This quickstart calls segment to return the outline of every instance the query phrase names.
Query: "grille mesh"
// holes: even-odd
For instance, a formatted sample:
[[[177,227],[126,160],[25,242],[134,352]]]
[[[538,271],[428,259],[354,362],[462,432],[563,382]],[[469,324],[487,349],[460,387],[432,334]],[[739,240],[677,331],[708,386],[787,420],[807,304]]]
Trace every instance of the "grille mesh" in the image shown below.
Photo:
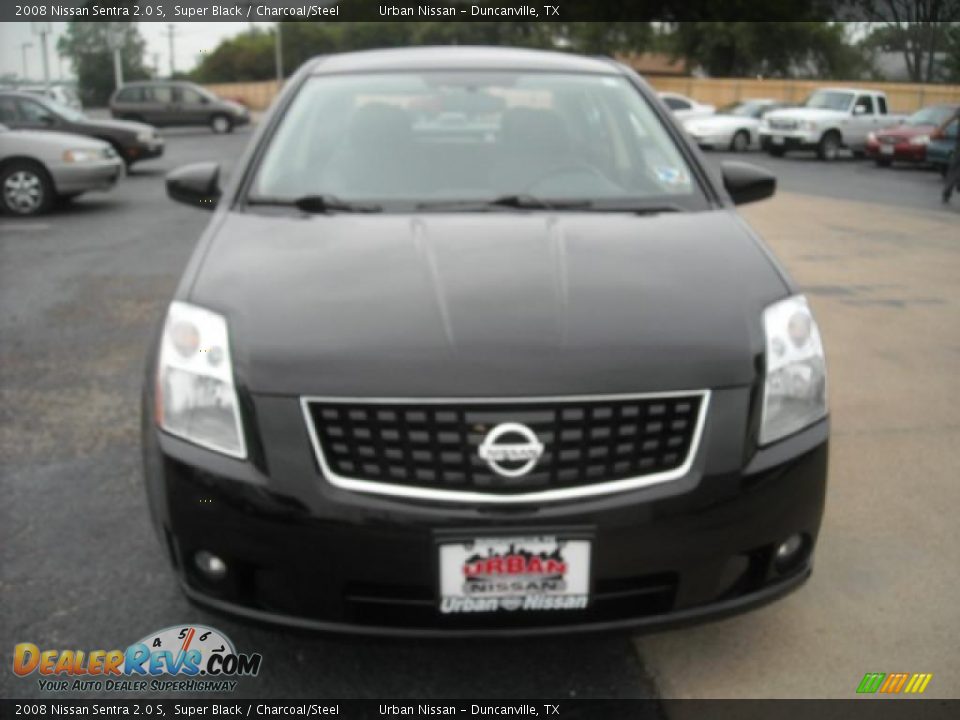
[[[446,404],[369,403],[316,400],[306,403],[323,458],[329,470],[341,477],[419,488],[506,494],[574,487],[668,472],[683,465],[690,451],[703,398],[701,394],[609,400],[522,402],[461,402]],[[529,473],[513,478],[496,474],[479,454],[479,447],[492,428],[507,422],[526,425],[544,446],[543,454]],[[518,441],[505,436],[503,442]]]

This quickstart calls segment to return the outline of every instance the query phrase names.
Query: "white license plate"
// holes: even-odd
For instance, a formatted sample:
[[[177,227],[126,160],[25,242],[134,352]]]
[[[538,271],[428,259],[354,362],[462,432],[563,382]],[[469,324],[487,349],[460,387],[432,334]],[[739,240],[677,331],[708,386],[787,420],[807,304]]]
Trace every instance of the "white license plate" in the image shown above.
[[[775,145],[783,145],[785,141],[784,137],[782,136],[772,136],[772,143]]]
[[[893,145],[880,145],[880,155],[890,156],[894,155],[895,149]]]
[[[486,612],[583,610],[589,603],[590,542],[586,540],[568,540],[551,536],[481,538],[441,545],[439,549],[440,577],[440,612],[445,614]]]

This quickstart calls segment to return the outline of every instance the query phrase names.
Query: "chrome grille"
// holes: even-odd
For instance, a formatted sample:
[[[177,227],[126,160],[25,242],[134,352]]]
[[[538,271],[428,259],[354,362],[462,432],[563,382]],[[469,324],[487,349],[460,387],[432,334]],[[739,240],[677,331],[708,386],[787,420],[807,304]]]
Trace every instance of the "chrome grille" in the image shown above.
[[[706,391],[688,393],[586,398],[475,400],[375,400],[324,398],[304,398],[302,404],[321,473],[335,485],[368,492],[429,498],[474,500],[547,499],[596,494],[664,481],[685,473],[697,443],[709,395]],[[543,445],[543,454],[529,472],[518,477],[504,477],[480,456],[480,445],[491,430],[504,423],[523,423]]]

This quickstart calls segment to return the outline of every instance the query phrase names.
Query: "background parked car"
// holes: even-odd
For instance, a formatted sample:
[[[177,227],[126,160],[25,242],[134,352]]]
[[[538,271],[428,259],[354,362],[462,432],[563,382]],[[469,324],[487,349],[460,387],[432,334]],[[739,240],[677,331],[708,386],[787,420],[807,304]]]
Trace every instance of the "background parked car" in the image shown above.
[[[931,133],[951,116],[958,108],[954,105],[938,105],[923,108],[907,118],[903,123],[880,132],[871,132],[867,139],[866,152],[879,166],[889,166],[894,162],[925,163],[927,159],[927,149]]]
[[[945,175],[956,147],[957,135],[960,130],[960,120],[956,120],[947,126],[942,135],[931,134],[930,140],[926,148],[926,160],[943,175]]]
[[[771,155],[779,157],[791,149],[815,150],[821,160],[834,160],[843,146],[857,154],[865,151],[868,134],[901,123],[905,116],[889,114],[886,96],[883,92],[854,88],[823,88],[812,93],[801,107],[773,111],[765,117],[760,129],[761,141]]]
[[[92,190],[108,190],[114,186],[123,173],[123,162],[108,143],[76,135],[44,131],[12,130],[0,124],[0,207],[6,213],[23,216],[34,215],[47,211],[58,198],[71,198]]]
[[[688,97],[679,94],[666,92],[657,93],[661,99],[679,120],[684,121],[692,118],[713,115],[716,109],[713,105],[699,103]]]
[[[34,86],[21,86],[17,88],[18,90],[50,99],[79,111],[83,109],[78,95],[72,87],[61,85],[51,85],[47,86],[38,85]]]
[[[231,132],[234,127],[248,123],[251,117],[247,108],[236,102],[219,98],[202,87],[192,83],[176,81],[147,81],[128,84],[116,91],[109,102],[112,117],[147,122],[158,126],[209,125],[214,132],[221,133]]]
[[[753,99],[734,103],[719,109],[714,115],[692,118],[684,121],[685,129],[701,147],[707,147],[717,149],[727,149],[742,152],[759,145],[759,128],[762,117],[770,111],[786,107],[785,104],[769,99]]]
[[[51,130],[89,136],[109,143],[128,166],[139,161],[160,156],[164,150],[164,142],[153,127],[141,123],[91,118],[78,111],[51,100],[21,92],[0,92],[0,122],[13,129]]]

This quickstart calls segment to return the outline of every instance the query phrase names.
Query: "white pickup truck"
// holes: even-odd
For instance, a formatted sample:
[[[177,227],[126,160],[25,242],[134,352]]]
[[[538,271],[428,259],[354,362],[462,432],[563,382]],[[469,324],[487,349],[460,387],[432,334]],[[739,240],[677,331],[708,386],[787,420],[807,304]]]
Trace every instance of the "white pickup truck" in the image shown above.
[[[814,91],[801,106],[770,112],[764,118],[759,130],[761,145],[772,155],[778,157],[793,149],[815,150],[822,160],[834,160],[843,146],[858,154],[864,151],[868,135],[872,132],[901,123],[905,116],[887,113],[887,98],[883,92],[854,88],[825,88]]]

